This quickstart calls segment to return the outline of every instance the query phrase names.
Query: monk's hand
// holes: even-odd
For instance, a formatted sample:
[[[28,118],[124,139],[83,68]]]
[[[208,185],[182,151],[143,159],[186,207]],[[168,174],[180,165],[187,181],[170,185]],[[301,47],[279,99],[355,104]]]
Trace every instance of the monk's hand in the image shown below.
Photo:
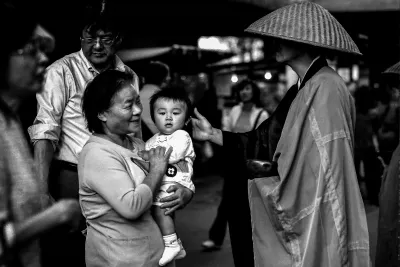
[[[172,185],[167,189],[168,194],[169,193],[174,193],[169,196],[165,197],[160,200],[160,202],[165,203],[161,205],[161,209],[166,209],[165,214],[166,215],[172,214],[172,213],[178,209],[182,208],[188,204],[192,198],[194,193],[189,189],[180,184],[177,183]]]
[[[213,128],[207,119],[198,112],[197,108],[195,108],[194,111],[194,117],[192,117],[192,125],[193,130],[192,134],[194,139],[200,141],[208,141],[213,133]]]

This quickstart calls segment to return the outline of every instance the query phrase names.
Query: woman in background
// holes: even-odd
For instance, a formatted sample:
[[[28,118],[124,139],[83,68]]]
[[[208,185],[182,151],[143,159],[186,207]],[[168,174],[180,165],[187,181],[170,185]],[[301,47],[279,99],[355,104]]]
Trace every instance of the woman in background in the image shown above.
[[[242,202],[237,206],[232,204],[238,198],[247,198],[247,192],[246,185],[236,184],[243,179],[234,179],[234,183],[229,177],[224,182],[221,201],[217,213],[217,215],[209,231],[209,239],[203,242],[202,245],[205,251],[212,251],[220,249],[224,240],[227,226],[229,220],[230,229],[242,229],[240,236],[234,234],[230,231],[233,256],[235,260],[235,265],[241,266],[240,258],[253,253],[249,250],[247,254],[242,251],[252,249],[251,230],[251,224],[250,213],[248,205],[241,208]],[[255,129],[265,120],[269,117],[268,112],[261,107],[260,94],[260,90],[256,83],[249,79],[244,79],[234,88],[234,92],[239,103],[232,108],[223,126],[224,131],[242,133],[247,132]],[[237,175],[235,168],[224,168],[226,171],[222,174],[226,177]],[[241,220],[236,217],[239,208]]]

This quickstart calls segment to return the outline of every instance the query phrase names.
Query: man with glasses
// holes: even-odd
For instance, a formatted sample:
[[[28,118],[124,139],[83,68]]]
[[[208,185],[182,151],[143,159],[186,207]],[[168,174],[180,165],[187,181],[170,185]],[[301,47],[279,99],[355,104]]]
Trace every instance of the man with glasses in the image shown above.
[[[49,194],[56,200],[67,198],[78,199],[78,180],[77,165],[79,153],[89,137],[90,133],[87,129],[81,109],[81,99],[87,83],[102,71],[113,69],[132,73],[135,78],[134,86],[138,89],[138,80],[136,74],[115,54],[118,46],[121,42],[121,38],[118,29],[104,9],[98,12],[91,8],[86,17],[81,35],[81,50],[77,52],[67,55],[51,64],[47,69],[42,92],[36,95],[38,106],[37,114],[32,126],[28,130],[34,148],[34,157],[40,179],[44,186],[49,189]],[[85,237],[79,232],[73,233],[62,233],[53,239],[49,237],[44,246],[44,266],[85,266],[84,251]],[[86,227],[82,216],[80,231]]]

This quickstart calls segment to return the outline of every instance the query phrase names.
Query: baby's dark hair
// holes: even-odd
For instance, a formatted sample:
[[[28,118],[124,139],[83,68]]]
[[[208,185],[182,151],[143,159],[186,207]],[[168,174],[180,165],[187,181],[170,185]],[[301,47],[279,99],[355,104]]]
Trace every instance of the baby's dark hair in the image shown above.
[[[193,106],[191,101],[186,91],[183,87],[177,86],[167,86],[153,94],[150,100],[150,112],[152,120],[154,121],[154,106],[157,100],[163,99],[168,100],[185,103],[187,108],[186,110],[186,114],[185,121],[187,122],[191,115],[193,111]]]

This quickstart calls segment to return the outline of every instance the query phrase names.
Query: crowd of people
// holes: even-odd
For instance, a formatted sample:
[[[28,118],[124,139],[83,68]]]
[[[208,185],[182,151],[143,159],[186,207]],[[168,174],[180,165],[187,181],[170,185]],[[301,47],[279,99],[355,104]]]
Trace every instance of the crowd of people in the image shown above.
[[[274,111],[270,113],[261,107],[259,89],[254,81],[245,78],[235,89],[237,103],[220,129],[209,115],[203,116],[185,89],[171,82],[170,68],[162,62],[151,62],[143,84],[135,72],[115,54],[124,38],[114,18],[103,1],[88,8],[81,29],[80,50],[65,56],[49,65],[48,53],[56,49],[53,35],[38,23],[35,14],[2,2],[1,19],[3,24],[16,19],[24,22],[4,29],[7,39],[1,53],[0,124],[0,266],[119,266],[176,266],[176,262],[187,255],[175,223],[175,211],[186,207],[195,194],[194,178],[196,153],[195,143],[212,144],[220,150],[222,175],[224,179],[223,196],[207,240],[202,244],[205,249],[213,250],[221,248],[228,224],[235,266],[371,266],[369,236],[363,198],[359,184],[365,182],[369,201],[381,205],[376,266],[399,266],[399,147],[395,150],[399,137],[399,108],[393,101],[396,89],[388,88],[388,94],[371,97],[369,88],[358,88],[353,96],[343,80],[327,63],[326,57],[331,54],[360,56],[361,52],[348,33],[327,10],[315,3],[306,1],[290,4],[274,11],[251,24],[245,31],[262,37],[272,44],[277,63],[292,67],[299,80],[290,88]],[[25,129],[18,115],[25,101],[36,95],[37,113],[29,128]],[[400,75],[400,67],[396,65],[386,71],[386,75]]]

